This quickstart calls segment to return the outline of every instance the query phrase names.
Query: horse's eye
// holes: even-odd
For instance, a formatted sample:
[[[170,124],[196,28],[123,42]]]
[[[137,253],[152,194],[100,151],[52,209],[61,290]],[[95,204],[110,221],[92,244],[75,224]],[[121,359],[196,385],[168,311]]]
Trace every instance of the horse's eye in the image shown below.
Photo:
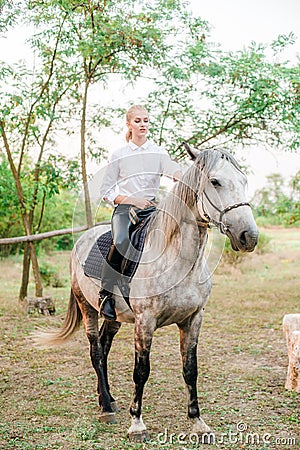
[[[210,180],[211,184],[215,187],[220,187],[221,185],[219,181],[217,179],[213,178],[211,179]]]

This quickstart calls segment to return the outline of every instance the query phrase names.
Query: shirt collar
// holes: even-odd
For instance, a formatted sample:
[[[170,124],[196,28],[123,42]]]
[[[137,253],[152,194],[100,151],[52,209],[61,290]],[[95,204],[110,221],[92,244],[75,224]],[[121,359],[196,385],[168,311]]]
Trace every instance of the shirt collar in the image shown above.
[[[143,145],[139,147],[140,146],[138,146],[130,140],[128,144],[131,150],[133,150],[142,149],[147,150],[150,144],[150,143],[147,139],[146,141]]]

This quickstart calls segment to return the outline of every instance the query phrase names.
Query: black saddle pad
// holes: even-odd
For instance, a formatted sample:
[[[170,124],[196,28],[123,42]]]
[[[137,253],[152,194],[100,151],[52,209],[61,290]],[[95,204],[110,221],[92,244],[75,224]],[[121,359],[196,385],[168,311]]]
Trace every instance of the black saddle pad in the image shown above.
[[[83,269],[86,276],[90,277],[101,280],[101,274],[103,265],[106,258],[109,250],[112,243],[112,235],[110,229],[109,231],[101,235],[95,242],[92,247],[86,260],[83,264]]]
[[[93,245],[86,260],[83,265],[84,272],[86,276],[101,280],[102,268],[112,244],[112,235],[110,230],[100,236]],[[137,269],[142,253],[143,249],[150,217],[143,222],[139,224],[132,234],[131,239],[133,245],[136,251],[133,258],[131,260],[129,254],[125,264],[123,264],[124,270],[123,274],[131,280]]]

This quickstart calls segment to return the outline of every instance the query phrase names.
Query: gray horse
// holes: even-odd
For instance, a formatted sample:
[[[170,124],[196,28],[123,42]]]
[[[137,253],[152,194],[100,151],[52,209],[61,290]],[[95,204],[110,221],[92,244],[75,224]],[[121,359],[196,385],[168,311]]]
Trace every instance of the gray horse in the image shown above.
[[[180,333],[180,348],[183,364],[183,374],[188,396],[188,416],[193,423],[193,433],[209,433],[210,429],[200,416],[197,394],[197,344],[205,306],[211,290],[211,276],[204,254],[208,236],[209,223],[216,225],[222,233],[228,236],[232,247],[235,251],[252,252],[257,244],[258,232],[250,206],[245,197],[246,178],[233,157],[226,151],[218,149],[199,151],[189,148],[190,155],[194,161],[164,200],[160,203],[149,224],[141,261],[131,283],[130,300],[131,310],[127,305],[119,291],[115,291],[117,320],[112,322],[104,320],[99,332],[98,321],[99,309],[98,302],[99,282],[84,275],[83,264],[96,238],[109,229],[103,225],[86,231],[76,243],[71,255],[71,293],[67,315],[61,329],[36,333],[36,340],[43,345],[52,345],[62,343],[70,337],[83,321],[86,334],[90,343],[91,362],[98,376],[98,389],[101,420],[111,424],[116,421],[117,406],[108,386],[107,361],[113,338],[124,321],[134,323],[135,363],[133,376],[134,392],[130,407],[131,425],[128,431],[129,435],[137,440],[147,439],[148,435],[142,416],[142,400],[144,387],[150,372],[149,358],[153,334],[157,328],[176,323]]]

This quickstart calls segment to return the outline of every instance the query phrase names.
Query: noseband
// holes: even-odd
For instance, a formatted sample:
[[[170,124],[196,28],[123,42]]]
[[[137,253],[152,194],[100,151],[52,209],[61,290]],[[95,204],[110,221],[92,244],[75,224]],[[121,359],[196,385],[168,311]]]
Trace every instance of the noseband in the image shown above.
[[[209,216],[208,214],[204,212],[204,213],[206,220],[207,218],[207,223],[211,222],[216,226],[217,226],[222,234],[225,234],[228,229],[228,228],[222,221],[223,216],[228,212],[239,207],[244,206],[249,206],[251,209],[251,204],[248,202],[243,202],[234,204],[229,206],[222,210],[217,207],[209,198],[205,191],[203,193],[210,204],[213,208],[219,212],[219,221],[216,221],[210,217]],[[203,204],[203,199],[202,201],[202,207],[203,211],[204,211]]]

